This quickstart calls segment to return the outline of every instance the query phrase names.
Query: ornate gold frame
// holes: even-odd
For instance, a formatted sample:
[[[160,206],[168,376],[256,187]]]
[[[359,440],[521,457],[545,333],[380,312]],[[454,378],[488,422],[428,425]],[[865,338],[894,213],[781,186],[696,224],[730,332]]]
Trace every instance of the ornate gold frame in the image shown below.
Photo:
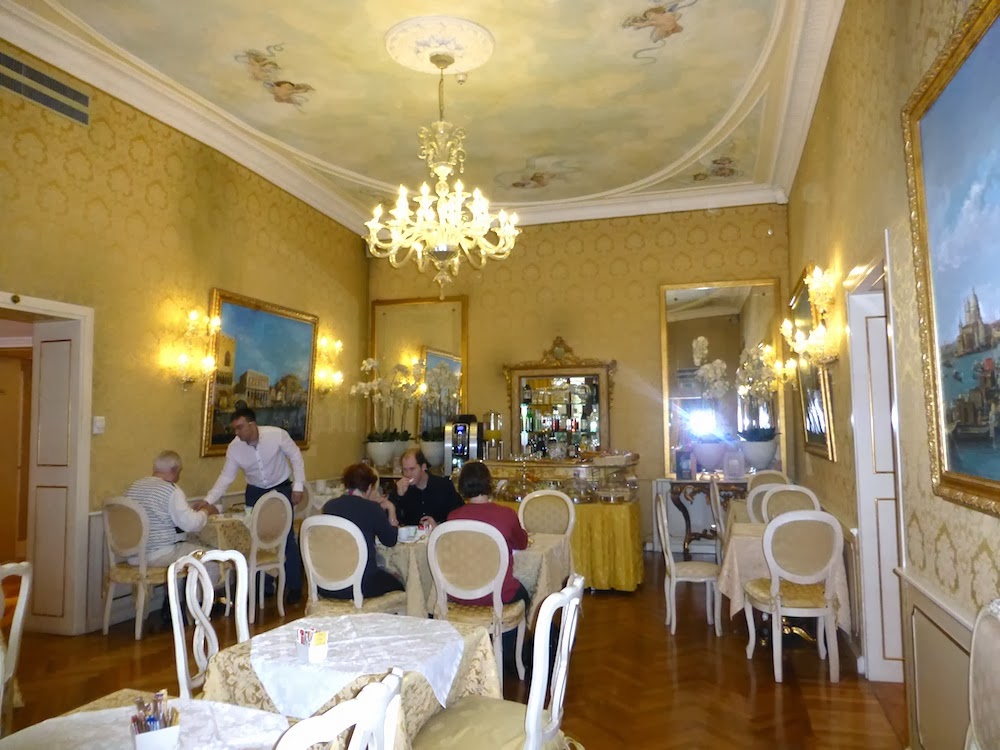
[[[520,420],[520,397],[514,397],[514,388],[520,389],[520,377],[560,377],[598,375],[598,402],[599,414],[603,415],[600,421],[599,433],[602,449],[610,449],[610,408],[613,402],[614,374],[617,368],[617,360],[607,361],[576,356],[573,349],[558,335],[550,348],[544,351],[541,360],[522,362],[503,366],[503,373],[507,383],[508,409],[510,416],[510,445],[515,446],[514,436],[519,432]]]
[[[662,476],[668,477],[672,475],[671,466],[670,425],[671,418],[668,351],[667,306],[665,300],[667,291],[711,287],[770,286],[774,291],[774,317],[778,318],[783,306],[781,300],[782,285],[780,279],[771,277],[722,281],[707,281],[677,284],[663,284],[659,289],[660,338],[661,350],[661,377],[664,465]],[[782,466],[787,467],[788,440],[783,436],[786,431],[787,411],[783,396],[784,391],[779,391],[778,404],[778,415],[779,451]],[[776,328],[773,332],[775,348],[780,351],[779,334]]]
[[[940,53],[911,96],[901,113],[906,157],[914,268],[916,280],[926,417],[929,428],[929,449],[932,483],[935,494],[953,502],[1000,517],[1000,482],[949,470],[946,452],[946,436],[941,389],[941,364],[936,332],[936,313],[933,300],[927,225],[926,197],[924,192],[923,157],[919,123],[964,64],[971,52],[1000,16],[1000,0],[974,0],[947,45]]]
[[[295,442],[301,449],[308,449],[310,440],[313,405],[314,378],[316,359],[316,347],[318,323],[319,317],[217,288],[212,288],[210,302],[210,317],[221,316],[223,302],[302,322],[312,326],[312,341],[310,357],[309,372],[306,385],[307,392],[306,415],[304,438]],[[221,444],[212,442],[212,430],[214,418],[214,404],[219,372],[217,369],[206,388],[202,420],[202,435],[201,456],[212,456],[225,455],[229,440]],[[215,354],[218,364],[220,336],[224,333],[221,329],[212,336],[211,349]]]
[[[460,324],[461,346],[461,409],[464,413],[468,407],[469,360],[468,351],[468,298],[464,294],[442,298],[432,297],[406,298],[386,300],[372,300],[370,314],[370,351],[369,356],[378,358],[378,313],[381,308],[409,305],[417,306],[455,304],[459,305],[461,318]],[[414,409],[415,426],[417,433],[414,437],[418,440],[421,415],[421,408]],[[372,421],[372,410],[369,404],[368,411],[370,425]],[[427,346],[414,344],[420,346],[421,356]],[[437,350],[431,349],[438,354],[448,354]]]
[[[833,462],[837,460],[834,429],[830,377],[828,369],[824,366],[808,363],[805,368],[800,364],[797,370],[798,388],[803,431],[803,446],[804,450],[827,459]],[[807,420],[807,381],[814,373],[816,378],[816,387],[819,391],[827,427],[824,444],[810,443],[808,439]],[[789,311],[793,318],[803,300],[808,306],[811,325],[815,326],[820,322],[818,312],[809,301],[805,279],[813,272],[814,264],[810,263],[804,269],[793,291],[788,304]]]

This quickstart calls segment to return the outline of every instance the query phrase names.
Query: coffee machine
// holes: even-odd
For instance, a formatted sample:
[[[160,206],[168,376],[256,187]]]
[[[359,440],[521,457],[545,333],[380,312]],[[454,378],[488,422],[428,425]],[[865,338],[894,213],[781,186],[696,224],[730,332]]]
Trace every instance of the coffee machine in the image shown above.
[[[477,420],[476,415],[457,415],[445,424],[444,457],[444,473],[448,476],[457,471],[468,461],[482,459],[484,455],[484,435],[483,424]]]

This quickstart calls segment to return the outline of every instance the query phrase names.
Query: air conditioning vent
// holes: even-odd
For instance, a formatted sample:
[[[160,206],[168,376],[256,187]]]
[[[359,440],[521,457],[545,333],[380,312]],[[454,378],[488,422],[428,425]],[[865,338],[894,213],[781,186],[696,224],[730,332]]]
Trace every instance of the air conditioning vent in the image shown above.
[[[23,97],[84,125],[89,125],[89,107],[90,97],[8,55],[0,53],[0,86],[8,89]]]

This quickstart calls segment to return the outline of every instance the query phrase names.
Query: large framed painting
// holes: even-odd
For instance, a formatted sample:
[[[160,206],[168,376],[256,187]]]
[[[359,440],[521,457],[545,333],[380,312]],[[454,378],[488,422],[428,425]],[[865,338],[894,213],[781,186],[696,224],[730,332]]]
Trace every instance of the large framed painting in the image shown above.
[[[797,372],[804,437],[804,450],[832,461],[836,461],[836,447],[832,415],[832,401],[829,370],[825,367],[817,365],[806,357],[800,359]],[[818,314],[810,304],[805,279],[814,269],[810,264],[803,272],[793,292],[789,305],[789,311],[794,328],[802,331],[807,336],[814,326],[819,323]]]
[[[443,428],[448,418],[464,409],[465,400],[463,372],[463,361],[460,356],[423,346],[421,358],[425,369],[425,381],[431,398],[427,399],[427,405],[421,408],[418,415],[420,435],[427,434],[434,435]]]
[[[212,288],[209,315],[219,317],[222,323],[213,343],[217,369],[207,389],[203,421],[202,456],[223,455],[233,436],[229,423],[232,410],[245,405],[255,410],[258,425],[273,425],[285,429],[300,448],[308,448],[311,425],[312,403],[312,375],[315,362],[318,317],[223,290]]]
[[[933,488],[939,496],[1000,516],[1000,330],[1000,257],[996,245],[1000,230],[1000,101],[995,78],[1000,66],[1000,0],[974,1],[955,34],[918,86],[902,112],[907,161],[912,233]]]

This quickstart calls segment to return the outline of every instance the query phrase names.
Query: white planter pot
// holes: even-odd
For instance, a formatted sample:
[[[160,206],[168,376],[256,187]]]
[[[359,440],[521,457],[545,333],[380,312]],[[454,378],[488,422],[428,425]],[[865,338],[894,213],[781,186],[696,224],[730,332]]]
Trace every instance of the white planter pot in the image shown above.
[[[421,440],[420,443],[420,448],[431,467],[438,467],[444,464],[444,442],[430,442]]]
[[[367,454],[375,466],[381,468],[391,466],[395,444],[394,442],[368,442],[366,445]]]
[[[748,468],[752,468],[758,471],[764,470],[770,467],[775,455],[777,447],[777,439],[773,437],[770,441],[756,442],[744,441],[740,443],[740,448]]]
[[[713,471],[722,468],[723,459],[729,444],[722,442],[714,442],[712,443],[696,443],[691,447],[697,461],[697,467],[699,471]]]

